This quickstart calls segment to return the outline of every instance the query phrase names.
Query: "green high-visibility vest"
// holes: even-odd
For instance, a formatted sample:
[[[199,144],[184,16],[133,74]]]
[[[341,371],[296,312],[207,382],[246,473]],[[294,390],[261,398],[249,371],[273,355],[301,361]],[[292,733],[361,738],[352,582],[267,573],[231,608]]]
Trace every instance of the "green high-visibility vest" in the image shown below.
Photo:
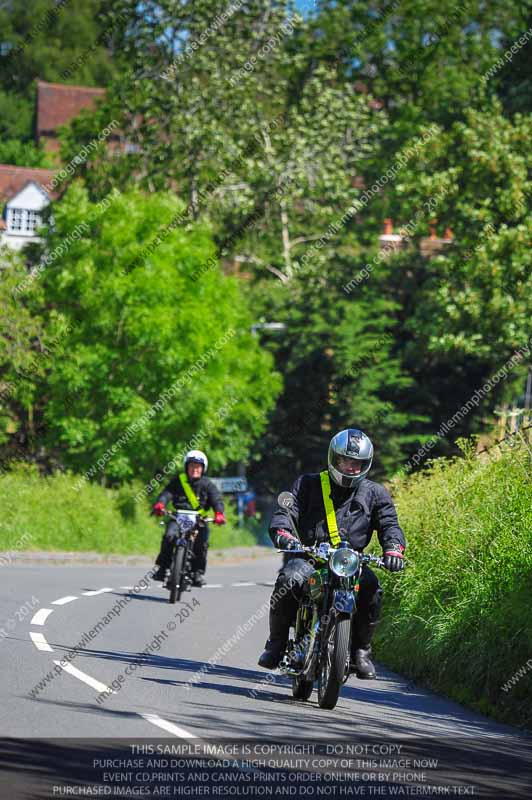
[[[338,547],[341,540],[338,529],[335,511],[331,496],[331,485],[328,471],[327,470],[320,472],[321,487],[324,506],[326,514],[328,532],[331,543],[334,547]]]
[[[198,511],[200,515],[204,517],[208,516],[209,512],[201,508],[198,500],[191,486],[185,473],[179,473],[179,479],[186,496],[191,506],[194,511]]]

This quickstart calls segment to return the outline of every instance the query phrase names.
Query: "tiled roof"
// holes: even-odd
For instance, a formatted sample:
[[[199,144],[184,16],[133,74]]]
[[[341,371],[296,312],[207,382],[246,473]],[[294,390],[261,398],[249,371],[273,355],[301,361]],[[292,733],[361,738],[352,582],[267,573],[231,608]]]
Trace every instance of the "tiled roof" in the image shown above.
[[[2,204],[8,201],[20,191],[21,191],[28,182],[33,181],[45,188],[52,180],[57,171],[55,170],[5,165],[0,164],[0,200]],[[58,196],[57,192],[49,191],[48,193],[52,199]]]
[[[87,108],[93,108],[97,100],[105,95],[105,89],[50,83],[38,80],[37,85],[37,138],[44,134],[53,132],[60,126],[65,124],[78,115],[81,110]]]

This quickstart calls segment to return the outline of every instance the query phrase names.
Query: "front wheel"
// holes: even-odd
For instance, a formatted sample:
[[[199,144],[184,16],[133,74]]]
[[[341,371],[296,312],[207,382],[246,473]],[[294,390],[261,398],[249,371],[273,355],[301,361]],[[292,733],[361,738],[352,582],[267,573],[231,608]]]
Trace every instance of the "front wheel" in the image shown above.
[[[324,634],[324,640],[321,648],[318,675],[318,703],[321,708],[332,710],[337,703],[341,687],[343,683],[349,654],[351,621],[350,615],[338,615],[330,621]]]
[[[180,600],[183,589],[183,581],[182,576],[184,564],[185,552],[185,547],[181,545],[176,548],[175,550],[169,577],[170,593],[169,602],[173,604],[178,600]]]
[[[307,701],[309,699],[312,693],[314,682],[313,680],[307,680],[300,676],[298,676],[293,678],[292,685],[292,694],[295,699]]]

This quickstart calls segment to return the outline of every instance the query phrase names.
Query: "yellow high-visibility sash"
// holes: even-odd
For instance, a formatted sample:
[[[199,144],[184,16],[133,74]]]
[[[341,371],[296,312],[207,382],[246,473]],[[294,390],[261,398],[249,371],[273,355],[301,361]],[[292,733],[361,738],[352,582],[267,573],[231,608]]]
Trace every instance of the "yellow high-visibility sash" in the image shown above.
[[[338,547],[341,540],[338,530],[336,516],[331,496],[331,485],[328,471],[327,470],[320,472],[321,487],[324,506],[326,514],[327,524],[330,541],[334,547]]]
[[[185,473],[179,473],[179,479],[186,496],[191,506],[194,511],[198,511],[200,515],[204,517],[208,516],[208,511],[201,508],[198,500],[191,486]]]

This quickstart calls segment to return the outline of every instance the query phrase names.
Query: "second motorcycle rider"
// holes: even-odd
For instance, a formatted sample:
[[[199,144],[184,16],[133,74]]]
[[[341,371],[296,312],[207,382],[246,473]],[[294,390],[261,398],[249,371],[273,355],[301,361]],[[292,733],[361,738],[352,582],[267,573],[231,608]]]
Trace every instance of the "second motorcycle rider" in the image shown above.
[[[215,511],[214,524],[225,524],[224,507],[221,495],[214,483],[205,477],[208,465],[207,455],[200,450],[190,450],[184,458],[184,472],[175,476],[159,495],[152,509],[152,513],[159,517],[163,515],[167,504],[171,501],[176,509],[185,509],[198,510],[201,516],[208,516],[208,509],[211,508]],[[200,588],[203,584],[206,568],[209,532],[207,523],[203,522],[194,543],[194,556],[192,566],[194,576],[193,585]],[[173,541],[177,533],[177,525],[172,519],[168,524],[161,545],[161,549],[156,561],[158,569],[152,578],[157,581],[164,581],[167,570],[171,564]]]

